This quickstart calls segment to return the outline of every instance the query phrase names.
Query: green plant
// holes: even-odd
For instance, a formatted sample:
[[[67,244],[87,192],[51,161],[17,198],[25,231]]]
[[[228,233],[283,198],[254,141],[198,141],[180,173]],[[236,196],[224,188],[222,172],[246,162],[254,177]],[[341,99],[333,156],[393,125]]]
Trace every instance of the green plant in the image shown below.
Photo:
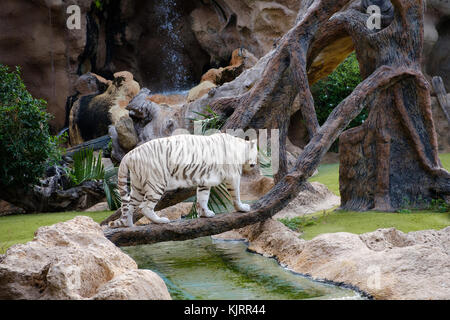
[[[346,97],[350,95],[355,88],[361,81],[359,66],[355,53],[353,53],[348,57],[327,77],[314,84],[311,88],[311,92],[313,96],[315,104],[318,121],[321,126],[326,120],[335,107],[339,105]],[[368,110],[365,109],[350,123],[349,128],[355,127],[361,125],[368,116]],[[337,143],[335,143],[332,148],[337,152]]]
[[[302,232],[304,228],[310,226],[314,225],[318,222],[318,218],[316,217],[299,216],[291,219],[285,218],[279,219],[279,221],[283,223],[285,225],[292,230],[298,232]]]
[[[117,189],[117,174],[118,168],[114,168],[106,171],[102,162],[102,155],[101,151],[95,159],[93,148],[88,148],[86,149],[81,149],[73,154],[73,163],[72,168],[68,169],[67,173],[72,183],[72,186],[77,186],[86,181],[98,180],[102,180],[106,198],[110,210],[114,210],[120,207],[121,203],[121,199]]]
[[[73,163],[72,167],[67,172],[69,176],[73,186],[77,186],[81,184],[86,181],[95,180],[102,180],[104,176],[104,167],[102,163],[102,155],[103,154],[99,153],[96,159],[94,155],[93,149],[89,148],[81,149],[73,154]]]
[[[226,120],[226,118],[220,115],[213,111],[209,105],[205,107],[205,113],[204,113],[193,111],[193,113],[203,118],[186,118],[195,122],[201,122],[201,134],[204,135],[208,133],[207,131],[210,130],[219,130],[224,124]]]
[[[61,157],[61,152],[58,147],[60,139],[50,134],[48,121],[52,118],[46,111],[46,102],[41,99],[35,99],[27,90],[21,76],[19,66],[11,73],[9,68],[0,64],[0,184],[0,188],[22,188],[39,182],[47,167],[56,163]]]
[[[429,208],[431,210],[443,213],[446,212],[450,212],[450,204],[446,203],[443,199],[432,199]]]

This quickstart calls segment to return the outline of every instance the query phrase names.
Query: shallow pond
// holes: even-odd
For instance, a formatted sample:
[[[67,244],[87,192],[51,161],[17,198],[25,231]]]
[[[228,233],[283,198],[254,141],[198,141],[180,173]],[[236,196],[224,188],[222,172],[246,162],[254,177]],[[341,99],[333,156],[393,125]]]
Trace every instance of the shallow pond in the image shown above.
[[[352,290],[325,283],[314,281],[308,278],[294,273],[282,267],[274,260],[248,251],[246,242],[240,241],[232,241],[214,240],[208,237],[180,242],[167,242],[150,245],[121,248],[137,262],[140,269],[150,269],[159,274],[164,280],[173,299],[195,300],[200,299],[241,300],[251,299],[260,300],[319,299],[363,299],[360,295]]]

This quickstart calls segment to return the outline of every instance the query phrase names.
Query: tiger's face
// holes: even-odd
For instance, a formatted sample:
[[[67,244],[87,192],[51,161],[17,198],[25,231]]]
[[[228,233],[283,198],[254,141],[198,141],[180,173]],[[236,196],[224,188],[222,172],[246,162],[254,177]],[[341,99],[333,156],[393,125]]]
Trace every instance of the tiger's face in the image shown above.
[[[246,159],[243,167],[244,171],[251,171],[257,166],[258,157],[257,140],[252,140],[250,141],[246,141],[247,146],[246,155]]]

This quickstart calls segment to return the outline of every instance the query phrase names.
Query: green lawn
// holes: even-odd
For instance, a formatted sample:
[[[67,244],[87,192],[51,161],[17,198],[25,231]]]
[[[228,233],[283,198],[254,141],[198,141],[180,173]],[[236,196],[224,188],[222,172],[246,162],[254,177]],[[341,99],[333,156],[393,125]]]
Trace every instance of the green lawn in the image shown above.
[[[308,217],[287,220],[283,219],[282,222],[295,230],[303,232],[302,238],[307,239],[311,239],[320,234],[336,232],[349,232],[358,234],[373,231],[379,228],[383,228],[394,227],[401,231],[406,232],[429,229],[441,229],[450,225],[450,212],[443,213],[437,210],[429,210],[413,211],[409,213],[364,212],[354,212],[342,210],[328,211],[325,215],[322,213],[316,213]],[[317,181],[323,183],[335,194],[339,195],[339,164],[324,164],[319,167],[319,174],[311,178],[310,181]],[[440,155],[441,162],[446,169],[450,171],[450,153]]]
[[[310,240],[316,236],[324,233],[345,232],[360,234],[373,231],[380,228],[386,228],[393,227],[404,232],[431,229],[439,230],[450,225],[450,212],[443,213],[434,211],[415,211],[411,213],[396,213],[374,212],[355,212],[342,210],[330,211],[323,213],[317,213],[308,216],[295,218],[281,221],[295,231],[303,232],[301,237],[306,240]]]
[[[356,233],[361,233],[373,231],[379,228],[394,227],[405,232],[427,229],[440,229],[450,225],[450,214],[430,210],[426,211],[415,211],[411,213],[355,212],[341,211],[327,212],[325,216],[320,212],[304,218],[297,218],[283,221],[292,228],[302,230],[304,239],[310,239],[319,234],[342,231]],[[20,215],[0,217],[0,254],[5,252],[7,248],[13,244],[27,242],[33,239],[34,232],[41,226],[53,224],[69,220],[78,215],[84,215],[92,217],[95,221],[100,222],[109,216],[112,212],[65,212],[63,213],[55,213]],[[339,195],[338,164],[326,164],[320,166],[318,175],[314,176],[310,181],[318,181],[326,185],[330,190]],[[450,153],[439,155],[444,167],[450,171]]]
[[[312,182],[316,181],[321,183],[327,186],[329,190],[336,194],[336,195],[340,195],[339,190],[339,164],[335,163],[337,164],[324,164],[319,167],[319,173],[308,180]]]
[[[2,217],[0,217],[0,254],[5,252],[8,247],[17,243],[25,243],[33,239],[35,231],[41,226],[52,225],[59,222],[67,221],[77,216],[82,215],[88,216],[92,218],[97,222],[101,222],[113,212],[74,212],[52,213],[39,214],[17,215]]]

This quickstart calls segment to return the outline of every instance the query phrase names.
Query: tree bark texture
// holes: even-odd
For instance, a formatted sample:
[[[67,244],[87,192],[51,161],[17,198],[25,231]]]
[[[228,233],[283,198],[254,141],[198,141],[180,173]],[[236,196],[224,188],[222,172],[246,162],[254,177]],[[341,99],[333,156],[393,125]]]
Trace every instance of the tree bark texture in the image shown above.
[[[426,207],[433,198],[445,198],[449,175],[442,167],[438,156],[436,133],[431,113],[430,86],[420,71],[423,39],[423,1],[394,0],[395,16],[391,24],[382,30],[370,32],[366,26],[367,14],[351,9],[332,18],[343,24],[353,39],[363,79],[368,76],[377,68],[384,66],[407,70],[416,74],[412,77],[407,77],[383,90],[378,90],[368,105],[369,115],[363,125],[344,132],[340,138],[340,181],[341,205],[343,209],[363,211],[372,209],[386,211],[392,211],[402,208],[415,208]]]

